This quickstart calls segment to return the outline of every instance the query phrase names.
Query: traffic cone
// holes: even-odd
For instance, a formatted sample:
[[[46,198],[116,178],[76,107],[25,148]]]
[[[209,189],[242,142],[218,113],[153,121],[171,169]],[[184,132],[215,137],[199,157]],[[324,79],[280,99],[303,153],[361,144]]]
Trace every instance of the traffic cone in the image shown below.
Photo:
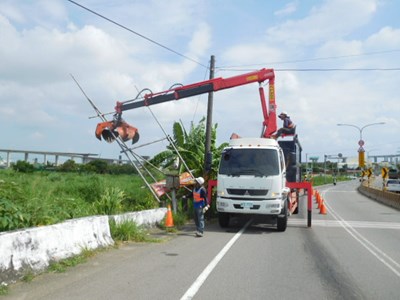
[[[321,201],[320,210],[320,214],[322,214],[326,215],[327,213],[326,207],[323,200]]]
[[[174,226],[172,213],[170,205],[168,205],[167,208],[167,212],[165,224],[166,227],[172,227]]]
[[[320,192],[317,192],[316,197],[317,208],[320,208],[321,201],[321,197],[319,193]]]

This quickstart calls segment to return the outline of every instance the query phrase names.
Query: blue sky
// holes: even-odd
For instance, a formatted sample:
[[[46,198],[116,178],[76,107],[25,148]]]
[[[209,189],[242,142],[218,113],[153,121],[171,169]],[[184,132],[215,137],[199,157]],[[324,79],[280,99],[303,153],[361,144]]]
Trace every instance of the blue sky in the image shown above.
[[[400,67],[400,2],[395,0],[264,1],[214,0],[131,1],[75,0],[84,6],[192,59],[188,60],[118,27],[66,0],[1,0],[0,8],[0,122],[3,129],[0,148],[95,153],[107,158],[116,158],[120,153],[119,146],[98,141],[93,135],[98,120],[89,118],[95,114],[69,75],[73,74],[89,96],[103,112],[112,112],[116,101],[135,98],[138,89],[148,88],[155,92],[166,90],[174,83],[191,84],[208,78],[207,67],[211,54],[216,56],[216,77],[227,77],[266,67],[275,69],[277,111],[287,110],[297,125],[304,155],[321,157],[341,153],[345,156],[357,156],[359,132],[355,127],[338,127],[337,122],[359,126],[384,121],[385,125],[366,127],[363,133],[367,155],[394,154],[400,152],[400,71],[376,70]],[[213,121],[218,124],[218,144],[227,141],[232,132],[255,137],[260,135],[262,118],[258,95],[258,86],[254,84],[215,93]],[[173,122],[181,120],[187,129],[206,115],[207,95],[151,107],[166,131],[171,132]],[[138,145],[161,139],[164,135],[146,107],[123,113],[125,120],[139,129],[141,137]],[[165,148],[166,142],[162,142],[136,150],[141,155],[153,155]],[[336,71],[305,71],[305,69],[341,69]]]

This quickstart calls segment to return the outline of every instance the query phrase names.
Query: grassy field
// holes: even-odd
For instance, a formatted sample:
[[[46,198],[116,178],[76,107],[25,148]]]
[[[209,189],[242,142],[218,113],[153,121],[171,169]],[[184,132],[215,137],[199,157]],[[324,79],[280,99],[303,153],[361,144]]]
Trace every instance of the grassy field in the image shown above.
[[[138,175],[111,175],[47,172],[22,173],[11,170],[0,170],[0,231],[4,231],[27,227],[54,224],[68,219],[101,214],[115,214],[130,211],[136,211],[158,207],[158,203],[144,184]]]

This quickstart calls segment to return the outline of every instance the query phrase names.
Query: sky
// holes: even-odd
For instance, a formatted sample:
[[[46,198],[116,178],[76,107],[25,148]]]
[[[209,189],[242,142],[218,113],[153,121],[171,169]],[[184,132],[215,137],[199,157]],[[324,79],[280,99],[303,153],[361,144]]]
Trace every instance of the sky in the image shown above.
[[[96,140],[94,133],[98,120],[88,102],[71,77],[75,77],[85,92],[103,113],[112,113],[116,102],[135,98],[140,90],[147,88],[155,93],[169,89],[174,83],[191,84],[208,79],[210,58],[214,54],[216,61],[215,77],[231,77],[264,68],[275,70],[277,112],[287,111],[296,125],[299,138],[303,148],[303,161],[316,156],[323,162],[324,155],[356,157],[361,133],[367,156],[400,153],[400,2],[396,0],[308,0],[304,1],[264,0],[135,0],[75,0],[79,4],[88,8],[91,12],[67,0],[0,0],[0,124],[2,129],[0,149],[93,153],[103,158],[117,158],[121,153],[118,145]],[[145,107],[123,112],[125,121],[139,129],[140,138],[135,151],[139,155],[152,156],[165,149],[168,143],[164,141],[145,146],[164,137],[163,130],[172,135],[173,122],[181,122],[188,131],[192,123],[196,125],[207,113],[207,94],[153,106],[150,110]],[[214,93],[213,123],[217,123],[217,145],[227,141],[233,132],[246,137],[260,137],[263,118],[258,93],[258,84],[255,83]],[[363,127],[380,121],[384,124]],[[353,126],[338,126],[339,122]],[[99,17],[96,13],[110,20]]]

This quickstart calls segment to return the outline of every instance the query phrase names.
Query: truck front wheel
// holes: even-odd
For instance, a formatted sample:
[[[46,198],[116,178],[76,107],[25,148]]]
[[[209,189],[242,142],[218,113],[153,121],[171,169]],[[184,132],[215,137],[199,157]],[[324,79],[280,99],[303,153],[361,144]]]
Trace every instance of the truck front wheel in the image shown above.
[[[285,231],[287,227],[288,215],[288,209],[287,202],[289,201],[285,201],[285,205],[282,211],[282,214],[278,215],[277,222],[277,230],[281,232],[283,232]]]
[[[218,218],[219,224],[221,228],[225,228],[229,226],[229,221],[230,217],[229,214],[225,213],[218,212]]]

